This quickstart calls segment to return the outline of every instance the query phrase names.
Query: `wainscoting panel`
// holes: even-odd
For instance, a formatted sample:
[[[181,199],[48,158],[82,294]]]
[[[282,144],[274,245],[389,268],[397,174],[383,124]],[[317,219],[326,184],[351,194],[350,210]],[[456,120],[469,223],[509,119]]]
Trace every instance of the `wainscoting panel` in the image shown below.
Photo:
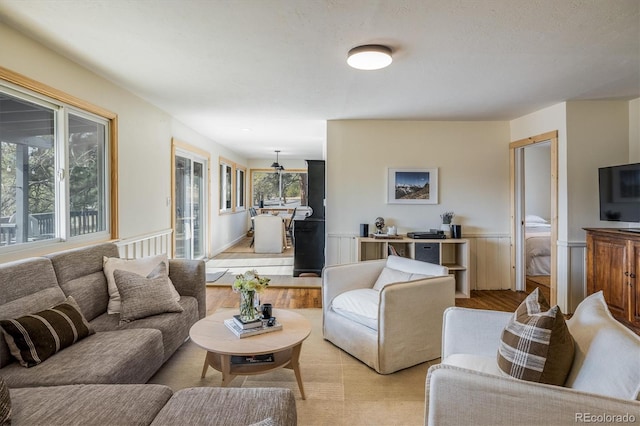
[[[169,229],[147,234],[141,236],[123,239],[114,242],[119,248],[120,258],[139,258],[161,254],[170,254],[172,241],[172,229]]]
[[[356,249],[355,242],[356,235],[352,234],[329,234],[327,238],[326,259],[326,265],[328,266],[340,264],[354,263],[356,261],[355,257]]]
[[[586,242],[582,241],[558,241],[558,260],[557,283],[557,303],[563,313],[573,313],[578,304],[586,297]]]
[[[470,287],[473,290],[511,289],[510,276],[510,249],[511,239],[509,235],[501,234],[497,235],[467,235],[463,237],[469,240],[470,248],[470,263],[469,267]],[[327,238],[326,265],[332,265],[356,262],[355,234],[329,234]]]
[[[479,236],[467,237],[471,243],[471,265],[472,269],[471,282],[471,290],[490,290],[511,289],[510,276],[510,250],[511,238],[507,235],[498,235],[496,236]]]

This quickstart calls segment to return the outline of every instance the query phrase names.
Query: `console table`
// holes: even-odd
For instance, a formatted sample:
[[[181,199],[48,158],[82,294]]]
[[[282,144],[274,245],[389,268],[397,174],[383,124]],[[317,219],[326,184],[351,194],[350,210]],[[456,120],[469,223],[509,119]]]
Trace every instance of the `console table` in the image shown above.
[[[468,239],[414,239],[403,236],[399,238],[388,238],[356,237],[356,261],[361,261],[381,259],[386,259],[391,252],[395,252],[399,256],[436,263],[447,267],[450,274],[454,276],[456,283],[456,298],[470,298],[469,267],[470,252]]]

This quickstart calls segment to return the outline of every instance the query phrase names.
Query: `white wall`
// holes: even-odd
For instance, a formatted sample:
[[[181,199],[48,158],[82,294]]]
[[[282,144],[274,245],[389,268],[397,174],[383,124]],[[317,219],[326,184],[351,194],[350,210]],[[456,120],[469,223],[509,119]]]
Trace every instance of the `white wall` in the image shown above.
[[[551,211],[550,202],[551,198],[550,187],[551,166],[550,157],[550,143],[542,143],[525,147],[524,152],[525,210],[525,215],[537,215],[549,221]]]
[[[569,232],[568,239],[582,241],[586,239],[583,227],[620,227],[626,225],[620,223],[599,221],[598,167],[629,163],[629,103],[625,101],[576,101],[567,103],[568,161],[567,166],[569,177],[568,197],[570,207],[568,220]]]
[[[213,181],[211,188],[212,211],[211,246],[214,252],[226,247],[241,236],[246,228],[246,213],[218,217],[218,159],[220,155],[241,163],[247,163],[246,159],[240,158],[233,153],[174,120],[170,115],[133,94],[35,42],[0,22],[0,63],[3,67],[118,114],[119,198],[120,238],[129,238],[170,228],[170,209],[165,200],[171,196],[170,179],[170,154],[172,136],[199,147],[211,153]],[[6,255],[0,261],[10,260]]]
[[[355,243],[353,237],[358,235],[360,223],[368,223],[371,231],[376,217],[384,217],[387,225],[396,225],[399,233],[440,227],[440,214],[446,211],[454,211],[456,215],[453,221],[462,225],[464,238],[470,238],[471,256],[471,289],[490,289],[509,288],[509,160],[508,156],[509,130],[508,122],[439,122],[417,121],[345,120],[328,122],[327,139],[326,188],[327,264],[354,262]],[[424,205],[387,204],[387,168],[439,168],[439,203]]]
[[[358,233],[360,223],[369,223],[372,228],[376,217],[382,216],[388,225],[397,225],[399,233],[440,227],[440,214],[446,211],[454,211],[456,215],[454,221],[463,225],[463,234],[504,233],[509,231],[509,167],[508,152],[509,130],[507,122],[450,122],[362,120],[328,121],[327,158],[327,233]],[[426,205],[386,204],[387,168],[439,168],[439,203]]]
[[[629,162],[632,163],[640,162],[640,98],[637,98],[629,102]]]

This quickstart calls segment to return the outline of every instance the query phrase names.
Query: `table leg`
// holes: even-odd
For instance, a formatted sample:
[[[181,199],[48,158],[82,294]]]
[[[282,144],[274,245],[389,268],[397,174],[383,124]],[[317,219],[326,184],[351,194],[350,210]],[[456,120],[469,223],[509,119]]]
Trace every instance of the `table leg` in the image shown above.
[[[205,356],[205,357],[201,378],[205,378],[206,373],[208,369],[209,363],[209,358],[210,354],[208,351]]]
[[[231,355],[220,355],[221,366],[222,380],[221,387],[227,387],[230,383],[236,376],[236,375],[231,374]]]
[[[301,351],[302,342],[292,348],[291,360],[289,366],[294,371],[299,388],[301,396],[304,401],[306,398],[302,379],[300,369],[299,363],[299,359]]]

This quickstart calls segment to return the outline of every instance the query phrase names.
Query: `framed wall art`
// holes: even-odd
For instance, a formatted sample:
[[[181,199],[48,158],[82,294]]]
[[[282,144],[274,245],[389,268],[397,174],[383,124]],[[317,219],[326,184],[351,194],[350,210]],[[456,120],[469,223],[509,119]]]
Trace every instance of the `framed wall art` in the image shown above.
[[[438,204],[438,168],[418,169],[408,169],[388,168],[387,193],[387,204]]]

